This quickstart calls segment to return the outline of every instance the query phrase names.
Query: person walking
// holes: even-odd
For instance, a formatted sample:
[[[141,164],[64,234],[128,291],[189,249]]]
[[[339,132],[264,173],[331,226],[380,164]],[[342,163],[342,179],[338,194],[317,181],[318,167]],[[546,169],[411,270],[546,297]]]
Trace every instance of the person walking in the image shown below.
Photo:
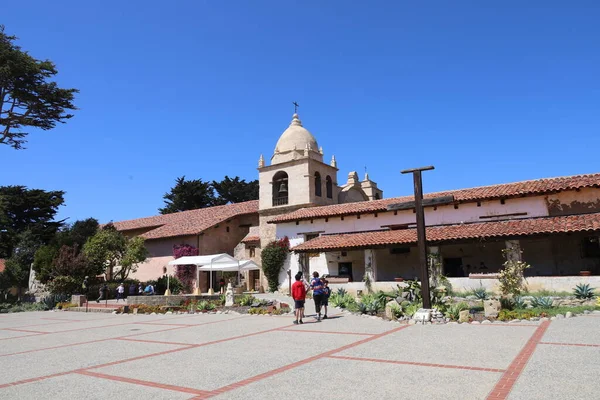
[[[128,296],[135,296],[136,292],[136,287],[132,282],[129,286],[129,289]]]
[[[319,278],[319,274],[316,270],[313,274],[313,278],[311,282],[310,286],[313,291],[313,299],[315,304],[315,308],[317,315],[317,322],[321,322],[321,307],[323,299],[324,292],[323,291],[324,286]]]
[[[138,286],[138,295],[140,296],[144,295],[144,288],[142,283],[140,282]]]
[[[99,295],[100,295],[98,299],[96,299],[97,304],[98,303],[102,300],[104,300],[108,299],[108,286],[105,282],[100,288],[99,291]]]
[[[292,297],[295,303],[295,320],[292,322],[295,324],[303,324],[302,318],[304,313],[304,307],[306,295],[306,288],[303,282],[301,281],[302,275],[299,273],[295,275],[295,281],[292,285]]]
[[[118,286],[117,291],[117,304],[120,299],[124,301],[125,302],[124,294],[125,292],[124,284],[122,283]]]
[[[324,287],[323,288],[323,297],[322,304],[324,312],[323,319],[327,319],[328,318],[327,314],[328,308],[328,301],[331,294],[331,290],[328,286],[328,280],[323,278],[321,278]]]

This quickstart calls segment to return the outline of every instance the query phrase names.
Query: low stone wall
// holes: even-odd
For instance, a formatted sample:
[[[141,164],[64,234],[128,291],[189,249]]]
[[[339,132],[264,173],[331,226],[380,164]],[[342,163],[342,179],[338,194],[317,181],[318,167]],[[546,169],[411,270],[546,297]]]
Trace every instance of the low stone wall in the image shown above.
[[[533,292],[541,290],[546,290],[560,292],[571,292],[575,286],[581,283],[588,284],[592,287],[596,288],[600,288],[600,276],[590,276],[586,277],[580,276],[537,276],[526,278],[526,284],[529,291]],[[478,288],[483,287],[490,292],[499,293],[499,283],[498,279],[476,279],[465,277],[463,278],[447,278],[453,287],[453,291],[457,293],[464,292]],[[357,291],[365,291],[364,282],[352,282],[344,284],[330,284],[333,293],[339,288],[343,288],[353,295],[357,295]],[[404,286],[404,282],[389,282],[380,281],[371,283],[374,291],[390,291],[398,287],[397,285]]]
[[[127,299],[127,305],[142,304],[156,306],[156,305],[161,306],[161,305],[170,306],[176,306],[180,305],[183,301],[188,300],[196,301],[203,300],[217,300],[221,297],[218,295],[173,295],[169,296],[155,295],[150,296],[129,296]]]
[[[542,290],[546,290],[560,292],[571,292],[575,286],[581,283],[588,284],[592,287],[596,288],[600,288],[600,276],[559,276],[555,277],[549,276],[536,276],[534,277],[526,277],[526,284],[529,291],[533,292]],[[499,283],[498,279],[483,279],[461,278],[448,278],[455,292],[463,292],[484,286],[487,290],[495,293],[499,293]]]

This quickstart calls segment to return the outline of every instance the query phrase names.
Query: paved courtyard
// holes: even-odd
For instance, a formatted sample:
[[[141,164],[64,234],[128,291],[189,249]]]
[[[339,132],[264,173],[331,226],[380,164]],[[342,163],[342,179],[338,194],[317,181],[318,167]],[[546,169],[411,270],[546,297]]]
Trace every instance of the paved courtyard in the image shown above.
[[[196,315],[121,315],[67,312],[31,312],[0,315],[0,398],[89,399],[131,398],[172,399],[291,399],[303,397],[326,399],[393,399],[409,396],[416,399],[598,399],[600,394],[597,378],[600,373],[600,318],[598,314],[538,323],[473,325],[404,325],[339,313],[319,324],[309,317],[304,325],[292,325],[288,316]]]

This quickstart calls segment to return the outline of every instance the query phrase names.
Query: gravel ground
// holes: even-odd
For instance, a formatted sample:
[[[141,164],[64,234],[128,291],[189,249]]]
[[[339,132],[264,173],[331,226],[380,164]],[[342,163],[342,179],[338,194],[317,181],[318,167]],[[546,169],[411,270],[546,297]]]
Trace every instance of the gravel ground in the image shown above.
[[[0,398],[103,399],[107,398],[198,399],[208,398],[237,399],[257,398],[266,399],[296,398],[311,395],[311,386],[318,385],[321,399],[393,399],[409,396],[415,399],[483,399],[506,384],[508,377],[517,377],[505,392],[509,399],[598,399],[596,379],[600,369],[600,314],[522,326],[488,325],[405,325],[351,315],[331,308],[330,319],[317,323],[312,316],[315,307],[308,301],[304,325],[291,325],[291,316],[256,316],[229,314],[175,315],[120,315],[67,312],[37,312],[0,315],[0,359],[3,369],[0,379]],[[515,359],[524,360],[526,366],[521,370]],[[277,296],[288,303],[289,297]]]

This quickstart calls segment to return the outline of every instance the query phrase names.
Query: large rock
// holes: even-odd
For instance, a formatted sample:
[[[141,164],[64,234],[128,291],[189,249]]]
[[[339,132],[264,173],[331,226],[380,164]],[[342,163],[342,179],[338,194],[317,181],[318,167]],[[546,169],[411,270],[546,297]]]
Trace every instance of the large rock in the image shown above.
[[[490,299],[484,301],[484,313],[485,317],[498,317],[500,309],[501,309],[501,305],[500,301],[496,300]]]
[[[391,320],[395,319],[395,316],[392,310],[392,307],[398,306],[399,308],[400,304],[395,300],[393,300],[386,303],[385,310],[385,315],[386,319]]]
[[[458,322],[469,322],[470,314],[469,310],[464,310],[459,312],[459,318]]]

